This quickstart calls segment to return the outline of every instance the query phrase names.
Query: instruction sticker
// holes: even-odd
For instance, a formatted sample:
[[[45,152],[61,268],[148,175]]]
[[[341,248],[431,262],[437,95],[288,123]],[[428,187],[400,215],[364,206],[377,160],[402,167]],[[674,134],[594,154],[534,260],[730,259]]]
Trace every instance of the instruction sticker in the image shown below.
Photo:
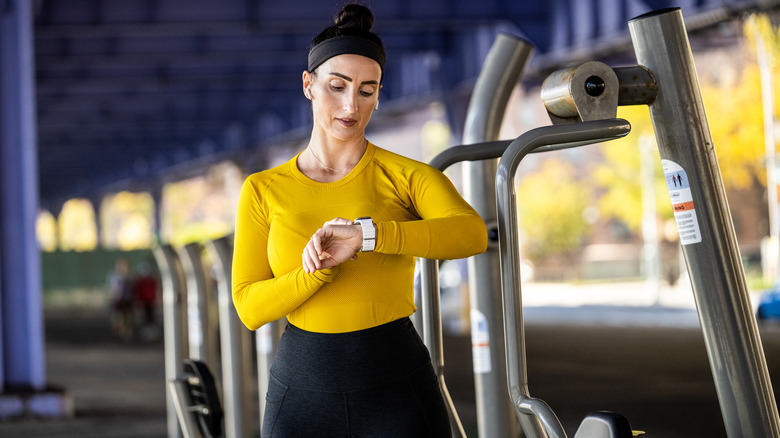
[[[472,308],[470,312],[471,322],[472,355],[473,359],[473,372],[480,374],[490,373],[492,369],[490,350],[490,339],[487,319],[483,313],[476,309]]]
[[[259,328],[256,332],[256,348],[258,353],[267,354],[272,353],[273,349],[273,344],[271,324],[266,324]]]
[[[684,169],[678,164],[669,160],[662,160],[662,164],[678,230],[681,245],[692,244],[702,242],[701,233],[694,205],[688,178]]]

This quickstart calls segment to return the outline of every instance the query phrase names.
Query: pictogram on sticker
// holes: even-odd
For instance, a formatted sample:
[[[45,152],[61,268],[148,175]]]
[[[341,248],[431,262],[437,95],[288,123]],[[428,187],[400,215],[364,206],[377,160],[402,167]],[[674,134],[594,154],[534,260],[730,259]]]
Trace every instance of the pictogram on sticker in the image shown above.
[[[678,163],[668,160],[662,160],[662,164],[678,230],[681,245],[686,245],[701,242],[701,233],[692,196],[690,185],[686,172]]]

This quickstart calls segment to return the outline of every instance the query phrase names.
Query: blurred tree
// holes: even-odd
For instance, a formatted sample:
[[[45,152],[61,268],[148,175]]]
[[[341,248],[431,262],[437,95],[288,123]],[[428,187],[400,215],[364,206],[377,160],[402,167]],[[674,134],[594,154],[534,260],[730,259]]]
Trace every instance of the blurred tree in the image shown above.
[[[163,217],[161,232],[162,241],[178,246],[193,242],[199,242],[224,236],[232,232],[238,195],[243,179],[243,175],[235,164],[226,162],[213,165],[206,175],[167,184],[163,189],[162,203]]]
[[[748,189],[756,182],[766,185],[766,172],[764,158],[766,150],[764,142],[760,74],[756,65],[752,64],[746,66],[737,82],[733,84],[702,83],[702,95],[725,187],[729,188]]]
[[[700,75],[700,84],[707,117],[726,190],[764,190],[766,186],[765,152],[761,100],[761,88],[760,73],[754,57],[750,57],[748,62],[741,65],[739,60],[734,61],[735,74],[724,74]],[[641,228],[641,185],[638,177],[640,166],[639,141],[645,138],[655,140],[647,106],[619,107],[618,116],[627,119],[632,125],[632,132],[625,138],[601,145],[604,161],[593,165],[594,180],[599,191],[604,191],[598,202],[600,217],[614,218],[622,222],[632,231],[638,233]],[[759,30],[764,40],[771,59],[776,60],[780,54],[780,29],[773,27],[767,16],[753,16],[746,20],[744,29],[745,39],[751,50],[755,50],[755,29]],[[657,210],[664,219],[672,217],[667,190],[660,166],[660,159],[656,147],[654,153],[656,163],[654,171],[656,184],[655,190]],[[773,71],[775,89],[778,89],[780,75]],[[775,108],[780,110],[780,100],[775,92]],[[772,68],[777,70],[777,63],[772,61]]]
[[[101,229],[101,239],[104,246],[108,248],[126,250],[146,248],[151,248],[155,243],[155,208],[154,201],[151,195],[147,193],[133,193],[124,191],[113,195],[107,196],[103,199],[100,211]]]
[[[97,228],[95,218],[95,211],[91,201],[84,199],[74,198],[65,202],[58,219],[59,223],[58,235],[61,236],[60,245],[60,249],[67,251],[87,251],[94,250],[98,244]]]
[[[603,218],[613,218],[623,223],[633,233],[641,232],[642,214],[642,182],[640,178],[640,142],[651,142],[653,161],[647,165],[653,166],[655,185],[654,189],[656,204],[656,212],[663,218],[673,217],[667,189],[661,166],[660,159],[647,106],[631,106],[618,108],[618,117],[628,120],[632,126],[631,134],[621,139],[615,140],[599,145],[604,160],[594,163],[591,168],[594,183],[601,195],[598,201],[599,216]]]
[[[48,211],[40,210],[36,222],[36,234],[39,245],[42,251],[48,252],[52,252],[56,250],[58,245],[57,226],[57,219]]]
[[[720,165],[725,188],[746,189],[755,188],[762,189],[766,187],[766,178],[764,130],[760,71],[756,59],[756,35],[761,35],[772,72],[774,90],[778,89],[777,59],[780,54],[780,28],[774,27],[766,14],[749,16],[745,21],[743,31],[746,44],[752,56],[748,57],[739,76],[733,80],[729,80],[726,74],[726,80],[702,82],[702,94]],[[780,108],[778,93],[774,93],[774,102],[775,114]]]
[[[554,254],[564,254],[579,249],[588,227],[582,212],[591,204],[592,194],[591,189],[576,180],[574,165],[557,158],[543,160],[538,170],[525,176],[518,186],[517,193],[520,206],[518,214],[520,225],[524,235],[523,239],[525,256],[535,262],[539,262]]]

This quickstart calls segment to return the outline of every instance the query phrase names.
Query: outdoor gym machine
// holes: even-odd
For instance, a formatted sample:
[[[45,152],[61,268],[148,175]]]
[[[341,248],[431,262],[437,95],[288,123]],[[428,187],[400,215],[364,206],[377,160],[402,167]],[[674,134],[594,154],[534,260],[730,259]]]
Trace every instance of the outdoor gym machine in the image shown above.
[[[465,197],[486,222],[491,236],[487,251],[468,259],[472,326],[481,328],[478,332],[472,331],[472,345],[478,344],[472,351],[474,366],[475,389],[479,435],[486,437],[518,436],[519,432],[517,421],[513,421],[511,403],[505,391],[506,373],[503,345],[503,326],[499,323],[501,316],[500,276],[495,232],[495,194],[492,183],[495,174],[496,160],[511,141],[496,141],[509,97],[533,52],[532,46],[527,42],[505,34],[500,34],[489,51],[479,76],[468,108],[463,140],[470,145],[450,148],[435,157],[429,164],[443,171],[454,163],[465,161],[464,175]],[[438,275],[438,266],[436,261],[421,259],[420,303],[422,318],[421,334],[429,350],[450,415],[452,429],[455,436],[466,436],[450,397],[443,376],[444,363]]]
[[[591,62],[551,74],[543,86],[542,97],[554,125],[530,131],[511,143],[495,142],[452,148],[433,160],[442,168],[449,162],[486,159],[502,147],[506,148],[498,167],[496,184],[503,295],[504,329],[509,392],[524,433],[530,437],[566,437],[565,432],[552,410],[543,401],[530,397],[527,383],[519,265],[520,261],[514,177],[520,162],[528,153],[577,146],[627,135],[630,128],[627,122],[615,118],[617,106],[645,104],[649,106],[678,227],[682,248],[687,264],[726,430],[730,437],[754,436],[780,437],[780,422],[760,339],[753,316],[732,222],[705,113],[681,10],[673,7],[649,13],[629,21],[629,27],[639,66],[615,69],[598,62]],[[630,428],[623,417],[597,414],[584,420],[574,437],[631,436]],[[423,303],[432,299],[435,303],[425,313],[437,310],[438,291],[437,264],[425,261]],[[428,325],[437,322],[434,314],[424,325],[425,340],[437,362],[441,334]]]
[[[629,27],[639,67],[614,70],[614,74],[591,74],[586,71],[591,63],[551,74],[543,86],[542,96],[554,123],[579,122],[574,127],[602,117],[601,111],[612,111],[611,106],[596,104],[612,90],[618,89],[615,104],[648,104],[650,111],[684,254],[687,264],[708,355],[727,433],[731,437],[780,437],[780,422],[761,343],[752,310],[724,188],[702,100],[681,10],[673,7],[649,13],[629,21]],[[533,146],[513,143],[506,151],[499,164],[497,181],[504,295],[505,326],[510,376],[510,389],[517,413],[528,436],[553,437],[565,436],[551,409],[528,395],[525,373],[519,275],[519,241],[514,237],[517,224],[513,177],[520,160]]]
[[[732,221],[704,108],[681,10],[676,8],[661,10],[641,16],[629,21],[629,28],[639,65],[644,66],[655,78],[658,92],[654,100],[648,103],[683,249],[699,314],[705,343],[727,433],[731,437],[749,436],[780,437],[780,422],[759,334],[753,314]],[[683,189],[677,189],[671,183],[671,177],[683,179]]]
[[[521,297],[514,174],[520,162],[528,153],[548,151],[608,140],[625,135],[630,128],[626,121],[614,118],[618,105],[649,105],[688,269],[726,430],[729,436],[780,437],[780,423],[757,327],[753,317],[734,232],[696,76],[681,11],[676,8],[651,12],[628,22],[639,67],[612,69],[596,61],[552,74],[543,86],[542,96],[554,125],[529,131],[513,141],[470,140],[484,143],[450,148],[431,162],[441,170],[458,161],[488,160],[502,155],[495,177],[503,302],[504,338],[510,404],[527,437],[566,437],[564,430],[550,407],[528,393]],[[423,335],[432,355],[456,434],[465,435],[444,386],[437,270],[436,261],[423,262]],[[599,413],[586,416],[574,438],[632,436],[627,421],[620,416]],[[166,246],[155,254],[169,290],[183,290],[181,269]],[[168,360],[168,332],[181,332],[182,315],[166,315],[166,353],[166,375],[170,381],[169,363],[179,364],[185,355],[173,348],[176,359]],[[485,435],[492,437],[513,436],[512,417],[500,408],[493,409],[507,432]],[[500,120],[501,104],[485,119]],[[527,58],[508,67],[519,74]],[[487,177],[491,172],[483,170],[470,173]],[[181,299],[164,295],[164,300]],[[484,315],[492,323],[494,315]]]
[[[200,436],[199,428],[191,426],[201,420],[191,423],[189,413],[204,418],[213,426],[215,408],[211,406],[206,414],[193,407],[202,403],[191,404],[190,390],[194,387],[210,388],[220,382],[224,401],[224,429],[226,436],[238,438],[250,437],[253,433],[253,417],[250,411],[253,407],[251,385],[251,334],[240,321],[233,305],[230,281],[232,258],[232,235],[207,242],[205,249],[213,263],[213,270],[217,286],[216,294],[211,286],[202,255],[204,248],[201,244],[190,244],[177,251],[170,245],[163,245],[153,251],[162,278],[162,290],[166,377],[167,387],[168,437]],[[206,365],[214,369],[221,369],[220,378],[198,379],[198,385],[191,384],[193,374],[202,374]],[[210,397],[211,404],[218,405],[215,397]]]

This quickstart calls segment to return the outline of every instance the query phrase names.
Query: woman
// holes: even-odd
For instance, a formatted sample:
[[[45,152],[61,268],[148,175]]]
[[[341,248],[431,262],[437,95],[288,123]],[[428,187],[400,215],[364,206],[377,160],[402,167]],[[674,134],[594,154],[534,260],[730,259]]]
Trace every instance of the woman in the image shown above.
[[[407,317],[416,310],[413,300],[414,257],[449,259],[467,257],[486,250],[486,225],[441,172],[427,165],[389,152],[370,143],[364,136],[366,126],[378,104],[386,57],[381,40],[372,31],[373,15],[361,5],[346,5],[333,24],[312,40],[308,68],[302,75],[303,94],[312,102],[313,128],[307,147],[284,165],[248,176],[239,199],[235,236],[233,272],[233,299],[241,320],[252,330],[286,315],[289,322],[278,347],[271,371],[262,437],[349,436],[428,437],[451,436],[447,414],[427,350]]]

